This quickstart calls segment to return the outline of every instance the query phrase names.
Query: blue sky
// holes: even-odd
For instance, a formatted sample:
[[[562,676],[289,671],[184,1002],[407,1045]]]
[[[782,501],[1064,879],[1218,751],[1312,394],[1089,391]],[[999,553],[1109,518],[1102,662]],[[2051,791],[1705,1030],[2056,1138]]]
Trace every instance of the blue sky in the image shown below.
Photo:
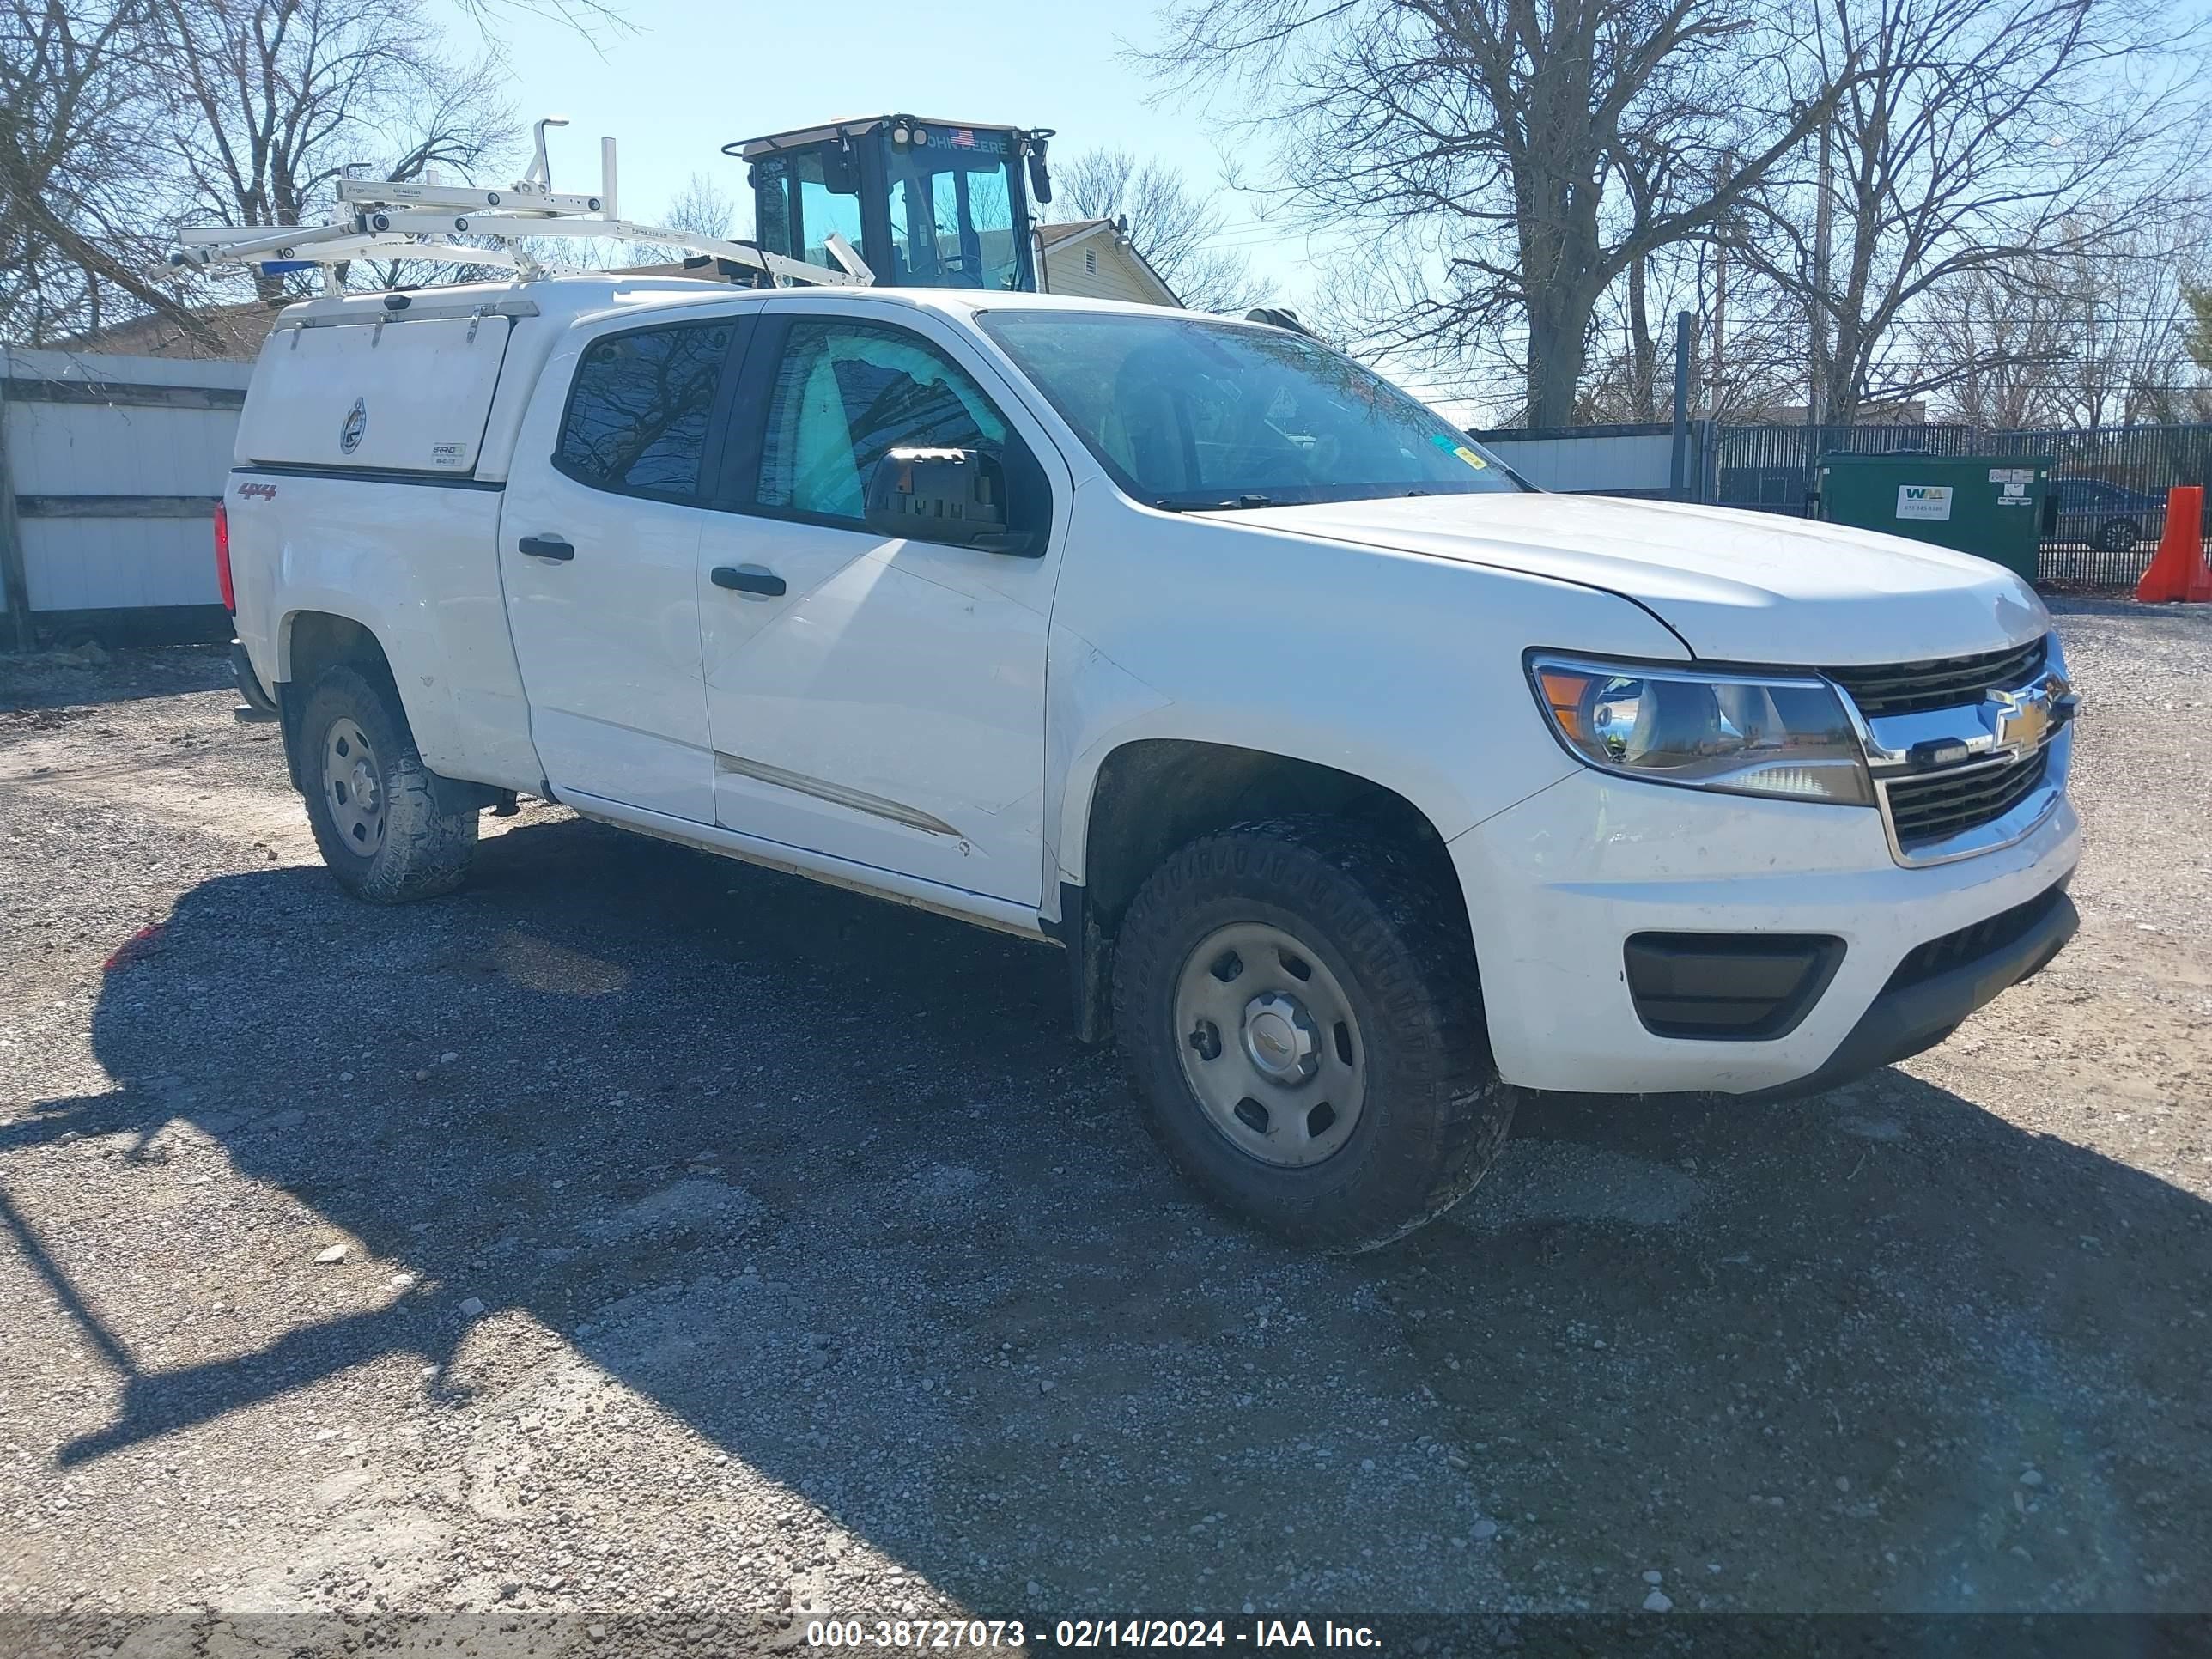
[[[693,0],[615,0],[632,29],[603,33],[595,46],[559,27],[505,14],[495,30],[509,62],[518,112],[525,119],[563,113],[572,125],[549,136],[556,187],[576,191],[597,183],[599,136],[619,140],[619,201],[626,217],[651,218],[700,170],[743,198],[743,165],[718,153],[724,141],[842,117],[899,110],[951,119],[1056,128],[1056,160],[1103,143],[1172,161],[1196,189],[1218,193],[1227,216],[1224,243],[1251,256],[1255,270],[1294,301],[1302,287],[1303,242],[1253,218],[1249,204],[1221,188],[1214,136],[1219,124],[1187,101],[1158,108],[1145,101],[1152,87],[1140,69],[1121,61],[1123,42],[1146,43],[1157,27],[1151,9],[981,0],[933,4],[925,0],[841,0],[708,6]],[[454,22],[456,44],[469,39],[472,25]]]

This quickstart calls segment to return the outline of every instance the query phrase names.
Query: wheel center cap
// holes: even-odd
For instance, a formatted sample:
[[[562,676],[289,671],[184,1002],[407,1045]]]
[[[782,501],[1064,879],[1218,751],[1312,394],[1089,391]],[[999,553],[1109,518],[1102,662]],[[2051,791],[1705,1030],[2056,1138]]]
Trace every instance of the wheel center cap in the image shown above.
[[[355,795],[363,811],[374,811],[376,806],[375,792],[377,781],[365,762],[356,762],[354,767],[351,782]]]
[[[1306,1080],[1317,1070],[1317,1041],[1311,1022],[1294,999],[1273,993],[1254,999],[1245,1011],[1243,1036],[1244,1049],[1254,1067],[1272,1081],[1291,1085]]]

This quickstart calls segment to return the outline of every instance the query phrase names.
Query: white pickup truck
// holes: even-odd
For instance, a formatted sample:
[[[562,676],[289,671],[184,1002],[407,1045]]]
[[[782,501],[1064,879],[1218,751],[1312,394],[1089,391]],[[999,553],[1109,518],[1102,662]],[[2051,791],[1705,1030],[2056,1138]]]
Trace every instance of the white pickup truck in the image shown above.
[[[246,692],[280,714],[291,773],[337,882],[374,902],[441,894],[463,879],[483,811],[527,792],[592,818],[1066,946],[1079,1035],[1117,1037],[1152,1133],[1189,1177],[1242,1217],[1325,1248],[1369,1248],[1406,1232],[1463,1196],[1498,1152],[1518,1091],[1814,1091],[1926,1048],[2066,943],[2080,827],[2065,794],[2074,702],[2043,605],[1997,564],[1879,535],[1723,509],[1541,494],[1385,380],[1289,328],[1036,295],[864,289],[756,291],[679,278],[574,277],[307,302],[285,313],[254,370],[218,539]]]

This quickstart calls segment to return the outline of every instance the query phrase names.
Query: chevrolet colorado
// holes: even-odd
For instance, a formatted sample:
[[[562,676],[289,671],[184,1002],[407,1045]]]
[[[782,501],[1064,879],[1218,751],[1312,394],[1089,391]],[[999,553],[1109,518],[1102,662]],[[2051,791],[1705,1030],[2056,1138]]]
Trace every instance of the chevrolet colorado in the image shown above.
[[[1926,1048],[2066,943],[2080,827],[2065,795],[2074,700],[2043,605],[1997,564],[1874,533],[1711,507],[1542,494],[1381,377],[1291,328],[1051,296],[869,289],[752,291],[678,278],[592,276],[312,301],[285,313],[256,365],[217,538],[246,693],[279,712],[291,775],[337,883],[377,903],[444,893],[463,879],[483,811],[526,791],[592,818],[1065,946],[1079,1036],[1118,1039],[1151,1133],[1200,1188],[1249,1220],[1327,1249],[1367,1249],[1407,1232],[1462,1197],[1497,1154],[1519,1091],[1810,1091]]]

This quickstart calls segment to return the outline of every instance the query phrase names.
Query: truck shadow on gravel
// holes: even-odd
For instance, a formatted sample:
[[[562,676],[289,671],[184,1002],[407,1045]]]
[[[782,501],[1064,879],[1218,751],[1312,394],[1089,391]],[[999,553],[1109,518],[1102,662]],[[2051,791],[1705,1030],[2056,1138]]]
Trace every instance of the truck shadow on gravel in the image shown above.
[[[348,1264],[301,1270],[326,1229],[266,1235],[270,1279],[358,1305],[295,1327],[239,1361],[146,1370],[10,1210],[15,1240],[125,1381],[122,1409],[58,1450],[73,1466],[398,1356],[477,1453],[458,1501],[505,1526],[543,1526],[598,1482],[697,1479],[602,1437],[591,1413],[602,1371],[983,1615],[1298,1607],[1637,1607],[1659,1568],[1678,1604],[1771,1608],[2187,1607],[2204,1601],[2212,1419],[2203,1380],[2212,1215],[2176,1188],[1896,1073],[1807,1103],[1547,1100],[1525,1111],[1513,1152],[1461,1211],[1397,1248],[1355,1261],[1318,1260],[1240,1233],[1195,1202],[1150,1152],[1113,1065],[1070,1042],[1057,952],[595,828],[557,820],[491,839],[464,895],[400,911],[356,906],[307,867],[210,880],[110,967],[94,1018],[95,1049],[117,1091],[54,1102],[0,1131],[0,1148],[111,1136],[115,1157],[159,1162],[187,1131],[211,1138],[239,1176],[291,1194],[355,1244]],[[561,1335],[572,1354],[495,1368],[473,1358],[487,1323],[518,1311]],[[799,1553],[788,1593],[837,1601],[838,1556]],[[535,1434],[542,1467],[525,1476],[488,1452]]]

